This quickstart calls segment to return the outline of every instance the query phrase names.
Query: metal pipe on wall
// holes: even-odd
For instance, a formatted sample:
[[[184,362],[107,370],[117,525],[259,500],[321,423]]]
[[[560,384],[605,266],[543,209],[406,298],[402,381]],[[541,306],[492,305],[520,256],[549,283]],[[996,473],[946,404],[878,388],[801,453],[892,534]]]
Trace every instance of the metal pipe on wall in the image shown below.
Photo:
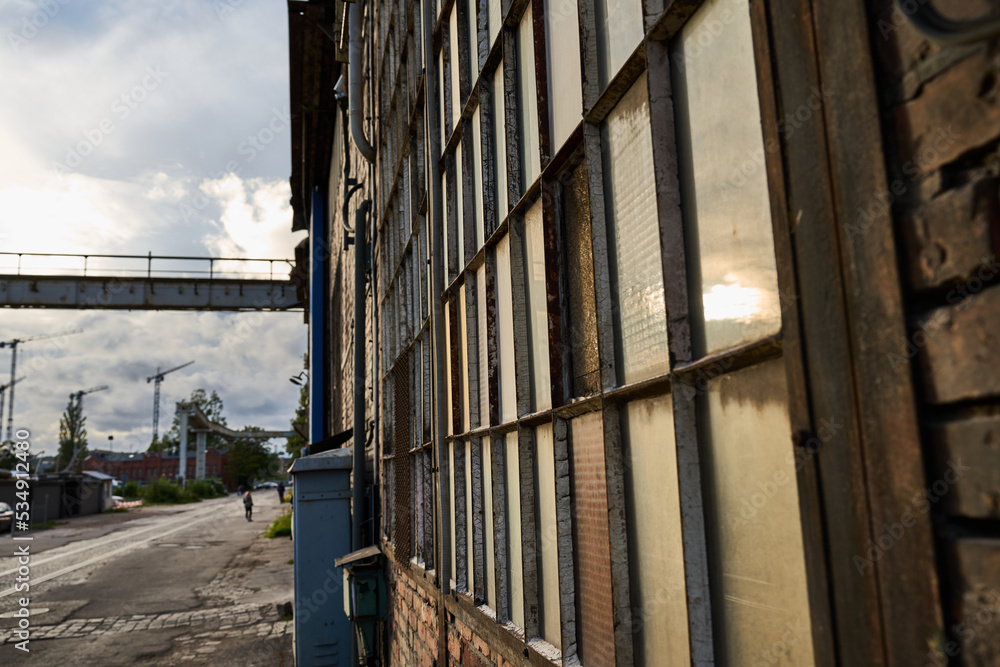
[[[450,528],[451,501],[447,491],[450,487],[450,466],[447,458],[446,433],[446,388],[444,306],[441,296],[444,291],[444,247],[439,162],[441,151],[441,139],[438,128],[439,100],[433,83],[438,81],[433,50],[434,3],[425,1],[423,5],[423,43],[425,74],[424,80],[427,111],[425,118],[428,136],[429,166],[428,194],[430,202],[432,241],[431,259],[434,349],[435,421],[434,439],[437,449],[440,518],[439,523],[441,551],[437,565],[442,593],[449,594],[451,577],[450,558],[452,549]]]
[[[362,32],[361,24],[362,0],[356,0],[349,4],[349,68],[348,83],[351,131],[355,144],[362,155],[369,163],[374,164],[376,157],[376,150],[365,135],[362,114],[361,84],[362,80],[361,72],[363,48],[361,40]]]
[[[364,468],[366,431],[365,426],[365,315],[366,307],[365,288],[366,284],[365,271],[367,252],[365,217],[371,208],[371,200],[364,200],[355,212],[355,241],[354,340],[354,427],[352,498],[352,550],[357,551],[363,547],[362,542],[364,515],[365,466]]]

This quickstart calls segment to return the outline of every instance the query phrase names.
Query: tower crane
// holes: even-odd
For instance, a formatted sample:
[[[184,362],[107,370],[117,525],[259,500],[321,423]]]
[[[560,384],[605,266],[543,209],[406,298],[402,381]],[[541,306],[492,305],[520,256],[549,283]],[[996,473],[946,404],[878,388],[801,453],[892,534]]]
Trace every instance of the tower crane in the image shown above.
[[[94,387],[69,394],[71,401],[75,399],[78,408],[82,411],[82,397],[88,394],[110,389],[108,385],[101,385],[103,386]]]
[[[10,401],[8,409],[7,430],[7,441],[12,440],[13,430],[14,390],[17,353],[18,346],[22,343],[47,339],[80,333],[81,329],[69,331],[54,334],[38,335],[25,338],[16,338],[9,341],[0,342],[0,348],[9,347],[12,353],[11,364],[10,382],[8,386],[10,387]],[[0,419],[2,419],[2,414],[0,414]]]
[[[80,412],[80,416],[82,421],[82,399],[85,395],[109,389],[108,385],[94,387],[69,394],[71,405],[74,399]],[[73,455],[66,467],[60,472],[66,472],[71,470],[81,450],[80,444],[78,441],[75,446]]]
[[[194,360],[168,370],[161,372],[160,367],[157,367],[157,373],[147,378],[147,383],[151,382],[155,380],[153,419],[153,441],[157,440],[158,432],[159,411],[160,397],[160,385],[163,380],[165,375],[189,366],[196,362]]]
[[[5,393],[6,389],[10,388],[15,384],[25,379],[25,375],[9,383],[0,386],[0,417],[2,417],[4,405]]]

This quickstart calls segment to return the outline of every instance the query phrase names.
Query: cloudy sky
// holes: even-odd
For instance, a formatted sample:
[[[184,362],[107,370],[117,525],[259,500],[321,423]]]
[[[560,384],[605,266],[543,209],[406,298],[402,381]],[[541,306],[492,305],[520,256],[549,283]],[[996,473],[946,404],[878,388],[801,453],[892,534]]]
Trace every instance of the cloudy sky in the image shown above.
[[[0,3],[0,85],[0,252],[88,253],[287,258],[303,234],[290,232],[287,9],[283,0],[5,0]],[[107,383],[112,388],[83,399],[91,448],[107,446],[107,435],[114,435],[115,449],[145,450],[151,435],[153,387],[144,380],[159,366],[166,368],[194,359],[198,363],[168,376],[162,386],[160,430],[169,428],[174,403],[200,387],[222,395],[230,427],[287,428],[299,395],[287,378],[301,371],[307,336],[301,313],[245,314],[0,309],[0,341],[81,328],[82,334],[21,345],[17,366],[28,378],[16,388],[15,427],[30,428],[34,452],[55,453],[59,420],[71,392]],[[0,385],[9,381],[10,352],[0,349]],[[238,328],[242,335],[225,337]]]

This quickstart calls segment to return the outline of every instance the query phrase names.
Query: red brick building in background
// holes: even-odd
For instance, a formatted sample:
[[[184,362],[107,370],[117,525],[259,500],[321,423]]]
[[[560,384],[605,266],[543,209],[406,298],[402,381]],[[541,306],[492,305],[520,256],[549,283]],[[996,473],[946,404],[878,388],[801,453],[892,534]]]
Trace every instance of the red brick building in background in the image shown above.
[[[98,471],[110,475],[121,482],[134,481],[141,483],[147,483],[157,478],[163,477],[172,480],[177,477],[179,468],[179,455],[152,452],[136,453],[113,452],[105,450],[93,450],[83,462],[83,469]],[[207,448],[205,456],[205,473],[207,477],[219,477],[228,490],[235,490],[236,483],[228,468],[229,453]],[[186,479],[191,480],[195,479],[196,451],[188,451],[187,456]]]

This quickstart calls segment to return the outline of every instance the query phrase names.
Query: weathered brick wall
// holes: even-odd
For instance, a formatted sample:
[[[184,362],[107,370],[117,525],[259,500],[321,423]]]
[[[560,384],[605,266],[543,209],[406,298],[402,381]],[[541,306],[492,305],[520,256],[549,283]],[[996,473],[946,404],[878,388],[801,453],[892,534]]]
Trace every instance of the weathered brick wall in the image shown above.
[[[889,185],[874,206],[893,207],[909,327],[907,351],[913,365],[922,425],[927,479],[924,495],[913,500],[915,510],[934,514],[944,611],[950,634],[939,649],[961,665],[986,665],[1000,662],[1000,262],[1000,203],[997,177],[1000,167],[1000,40],[945,47],[922,38],[889,0],[872,0],[873,41],[879,78]],[[940,13],[958,20],[994,13],[997,3],[986,0],[940,0],[933,3]],[[901,357],[891,363],[908,363]]]

